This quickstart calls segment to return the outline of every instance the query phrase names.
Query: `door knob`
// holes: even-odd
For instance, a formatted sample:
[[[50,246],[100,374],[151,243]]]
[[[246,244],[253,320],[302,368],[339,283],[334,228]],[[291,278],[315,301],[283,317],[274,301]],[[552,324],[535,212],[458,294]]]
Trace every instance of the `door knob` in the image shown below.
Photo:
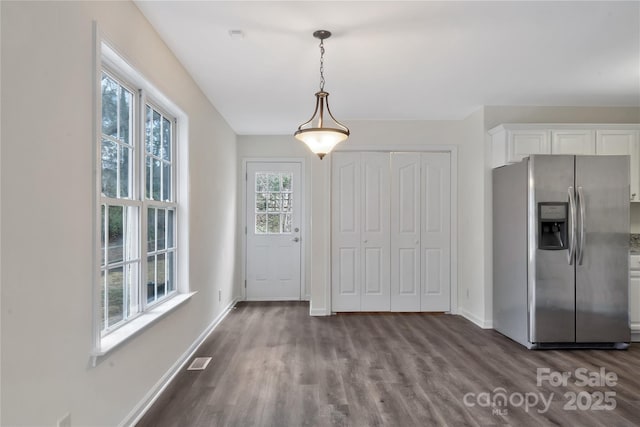
[[[300,238],[298,237],[296,237],[291,240],[294,242],[299,242],[300,240]]]

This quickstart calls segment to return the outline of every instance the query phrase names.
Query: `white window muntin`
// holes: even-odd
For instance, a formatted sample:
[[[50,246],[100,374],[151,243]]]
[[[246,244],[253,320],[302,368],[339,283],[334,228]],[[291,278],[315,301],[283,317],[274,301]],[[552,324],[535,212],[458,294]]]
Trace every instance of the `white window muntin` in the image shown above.
[[[123,319],[109,326],[108,305],[103,303],[103,310],[100,314],[102,324],[108,327],[101,329],[101,336],[104,337],[152,307],[161,303],[177,293],[178,265],[177,261],[178,251],[177,244],[178,238],[177,173],[177,151],[176,147],[177,119],[153,102],[149,101],[142,90],[137,90],[103,62],[101,71],[132,94],[132,115],[130,123],[132,137],[127,143],[120,139],[103,133],[101,122],[100,127],[98,166],[100,173],[100,192],[98,217],[103,207],[120,206],[124,209],[136,207],[139,226],[135,233],[137,241],[134,245],[137,249],[137,256],[127,260],[109,263],[108,258],[108,237],[105,237],[106,247],[100,249],[106,253],[102,258],[99,277],[103,291],[107,293],[106,284],[108,271],[120,268],[125,269],[129,266],[135,265],[137,280],[136,291],[124,293],[124,307],[127,307],[127,298],[135,299],[135,305],[123,309]],[[158,112],[171,123],[170,161],[160,159],[171,168],[169,200],[150,200],[146,198],[146,162],[147,156],[145,135],[146,115],[147,106]],[[133,158],[130,162],[131,167],[129,173],[132,182],[130,186],[128,198],[120,198],[120,172],[117,168],[117,187],[116,197],[108,197],[102,193],[102,139],[129,148]],[[147,254],[147,215],[149,207],[173,210],[174,219],[172,233],[173,247]],[[172,257],[173,269],[165,265],[165,277],[171,280],[173,287],[160,298],[147,302],[147,284],[148,257],[162,255],[168,258],[170,253]],[[107,236],[108,220],[101,223],[102,232]],[[116,163],[121,164],[119,155]]]
[[[141,299],[145,308],[152,307],[159,304],[177,293],[177,283],[178,271],[177,258],[178,254],[177,241],[178,237],[177,232],[178,212],[176,184],[177,184],[176,151],[177,119],[154,101],[146,97],[146,93],[142,92],[141,113],[142,111],[141,150],[145,153],[142,157],[140,167],[143,172],[143,184],[141,188],[143,211],[142,237],[145,268],[142,269],[142,285]],[[169,148],[170,156],[168,161],[147,151],[146,129],[147,113],[147,107],[161,114],[161,120],[166,119],[171,123],[170,142]],[[158,209],[173,210],[173,227],[172,234],[173,248],[168,248],[165,244],[165,249],[149,251],[148,244],[149,216],[148,218],[149,209],[154,209],[157,214]],[[164,164],[168,164],[170,169],[170,185],[169,200],[156,200],[149,197],[153,195],[153,189],[147,181],[150,176],[153,180],[153,173],[147,175],[147,159],[159,160]],[[158,257],[165,256],[165,266],[164,270],[165,284],[164,294],[158,298],[157,293],[159,286],[157,278]],[[149,287],[151,276],[148,263],[150,257],[154,257],[154,268],[153,286],[156,297],[149,301]],[[169,252],[173,258],[173,270],[169,268],[168,264]],[[155,238],[157,243],[158,217],[154,216],[156,234]],[[163,181],[161,174],[160,185],[160,195],[162,195]],[[172,289],[167,290],[167,279],[172,283]],[[152,188],[148,195],[147,188]]]

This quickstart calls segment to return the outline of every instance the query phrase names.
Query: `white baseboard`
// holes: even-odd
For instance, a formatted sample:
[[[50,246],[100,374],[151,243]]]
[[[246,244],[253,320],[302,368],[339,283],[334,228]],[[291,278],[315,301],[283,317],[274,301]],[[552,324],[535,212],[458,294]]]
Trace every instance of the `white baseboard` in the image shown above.
[[[465,309],[459,306],[458,311],[461,316],[472,322],[481,328],[486,329],[492,329],[493,327],[492,321],[488,321],[480,318]]]
[[[631,341],[634,342],[640,342],[640,323],[631,323],[630,327],[631,331]]]
[[[189,347],[150,390],[125,418],[119,425],[119,427],[128,426],[133,427],[139,421],[155,402],[177,374],[181,371],[198,349],[239,300],[236,296],[228,305],[196,339]]]
[[[332,314],[329,312],[327,312],[326,308],[310,308],[310,316],[328,316]]]

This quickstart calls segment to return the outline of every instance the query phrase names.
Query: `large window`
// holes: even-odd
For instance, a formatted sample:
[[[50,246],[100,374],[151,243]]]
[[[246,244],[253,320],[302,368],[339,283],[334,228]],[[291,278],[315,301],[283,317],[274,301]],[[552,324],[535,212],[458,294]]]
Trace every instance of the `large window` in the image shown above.
[[[105,336],[127,322],[176,293],[177,231],[176,175],[175,148],[176,120],[151,101],[146,99],[143,92],[104,68],[101,77],[101,111],[102,123],[100,145],[100,254],[100,320],[101,335]]]

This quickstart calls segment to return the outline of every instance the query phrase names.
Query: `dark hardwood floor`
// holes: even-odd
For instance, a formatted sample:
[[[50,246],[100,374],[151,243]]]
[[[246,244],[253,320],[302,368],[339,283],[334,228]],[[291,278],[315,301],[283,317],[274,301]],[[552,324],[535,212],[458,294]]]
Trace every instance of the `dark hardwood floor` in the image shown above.
[[[347,314],[328,317],[310,317],[308,304],[303,302],[276,302],[272,303],[239,303],[202,345],[196,356],[212,356],[213,360],[205,371],[184,371],[179,374],[137,426],[357,426],[473,426],[496,425],[531,426],[640,426],[640,342],[626,351],[587,350],[530,351],[492,330],[483,330],[459,316],[422,314]],[[572,373],[564,386],[545,380],[537,386],[537,368],[547,368],[553,380],[564,372]],[[617,374],[615,385],[610,373],[608,386],[582,385],[582,376],[600,378],[600,369]],[[498,399],[501,392],[508,398],[506,406]]]

